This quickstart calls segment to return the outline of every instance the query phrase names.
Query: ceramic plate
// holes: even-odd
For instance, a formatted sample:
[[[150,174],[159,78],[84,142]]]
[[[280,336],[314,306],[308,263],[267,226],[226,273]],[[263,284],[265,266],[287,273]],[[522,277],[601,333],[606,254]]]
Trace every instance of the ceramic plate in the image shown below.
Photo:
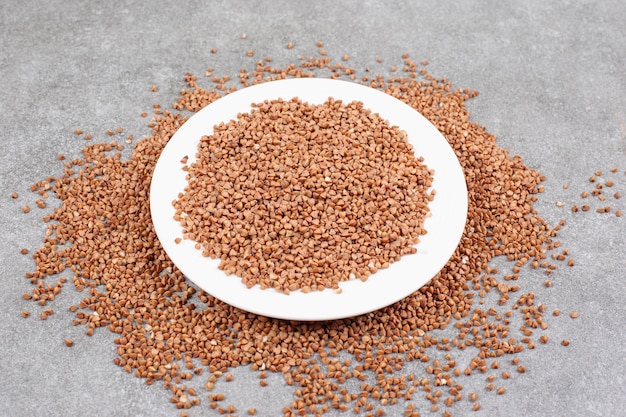
[[[173,136],[164,149],[154,170],[150,193],[151,215],[158,238],[169,257],[184,274],[199,287],[222,301],[247,311],[280,319],[311,321],[338,319],[367,313],[389,305],[413,293],[435,276],[454,253],[463,232],[467,213],[467,189],[462,169],[453,151],[441,133],[425,118],[410,106],[391,96],[375,89],[351,82],[326,79],[305,78],[274,81],[245,88],[229,94],[207,106],[190,118]],[[365,107],[407,132],[409,142],[413,145],[416,156],[423,156],[425,165],[434,170],[432,187],[437,192],[434,200],[429,203],[430,215],[423,224],[428,233],[420,237],[416,254],[406,255],[386,269],[377,271],[364,282],[358,279],[340,283],[341,294],[330,289],[305,293],[295,291],[287,295],[271,289],[261,290],[258,285],[249,289],[234,275],[228,276],[218,268],[219,260],[204,257],[194,247],[195,242],[186,240],[176,245],[175,239],[182,236],[182,228],[174,218],[173,202],[184,189],[187,183],[181,162],[184,156],[189,156],[188,165],[194,161],[198,144],[202,136],[212,134],[214,125],[236,119],[238,113],[250,112],[252,103],[281,98],[289,101],[293,96],[311,104],[321,104],[331,97],[347,102],[362,101]]]

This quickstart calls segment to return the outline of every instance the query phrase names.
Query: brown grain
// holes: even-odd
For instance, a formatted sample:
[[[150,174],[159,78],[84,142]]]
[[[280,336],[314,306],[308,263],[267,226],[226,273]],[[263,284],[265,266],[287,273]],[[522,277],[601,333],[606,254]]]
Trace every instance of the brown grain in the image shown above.
[[[414,156],[405,134],[355,102],[347,104],[331,99],[320,105],[308,105],[295,98],[288,101],[277,100],[256,104],[250,113],[240,114],[237,120],[216,127],[213,134],[202,138],[198,147],[197,161],[186,167],[188,186],[174,203],[175,216],[183,228],[183,237],[199,242],[204,256],[221,259],[220,270],[238,275],[247,287],[259,285],[261,289],[271,288],[286,293],[299,289],[305,292],[338,287],[338,282],[354,279],[366,280],[369,275],[415,251],[414,245],[424,232],[422,224],[428,212],[428,201],[434,197],[434,192],[428,193],[432,178],[422,159]],[[376,143],[375,148],[367,144],[366,138]],[[299,132],[289,136],[285,132]],[[388,190],[383,195],[378,189]]]
[[[544,177],[496,144],[495,137],[471,119],[464,102],[477,94],[469,90],[454,89],[448,81],[431,76],[406,56],[398,70],[405,72],[388,79],[368,71],[365,77],[324,55],[276,69],[262,62],[241,79],[242,86],[288,77],[306,77],[328,71],[338,78],[354,79],[400,99],[425,115],[446,138],[458,157],[466,177],[469,198],[468,219],[459,247],[437,276],[417,292],[391,306],[363,316],[323,323],[303,323],[272,320],[233,308],[192,286],[166,256],[151,226],[148,197],[151,174],[163,148],[187,117],[176,111],[195,112],[228,93],[227,77],[217,77],[211,89],[203,89],[192,74],[185,77],[186,84],[172,111],[156,106],[149,137],[137,141],[128,160],[118,154],[122,147],[115,142],[85,146],[82,159],[65,160],[63,175],[48,181],[61,204],[49,214],[43,245],[33,253],[34,270],[25,274],[33,289],[23,297],[38,303],[52,303],[59,273],[71,273],[69,282],[84,295],[73,311],[73,324],[84,327],[87,334],[107,329],[115,334],[116,364],[127,373],[168,388],[174,407],[184,410],[200,403],[186,391],[193,378],[204,378],[206,390],[214,390],[218,379],[231,368],[242,366],[283,375],[286,383],[293,388],[293,402],[285,405],[284,415],[321,414],[336,410],[384,413],[382,407],[424,395],[434,407],[462,394],[457,380],[484,374],[496,358],[503,364],[505,355],[511,355],[519,373],[526,372],[515,356],[529,345],[520,343],[524,333],[509,325],[497,310],[501,307],[519,316],[529,330],[542,327],[542,313],[535,306],[535,296],[526,291],[523,297],[512,296],[523,289],[524,264],[553,271],[545,260],[558,247],[554,228],[540,217],[534,207]],[[457,349],[476,352],[469,365],[435,364],[434,360]],[[502,281],[490,264],[497,256],[509,261],[515,272],[503,271],[510,279]],[[412,375],[404,366],[410,362],[432,366],[433,374]],[[502,303],[491,306],[487,293],[496,290]],[[336,362],[331,352],[350,358],[351,363]],[[455,332],[453,338],[440,337],[440,328]],[[211,409],[218,409],[218,396],[208,403]],[[464,372],[444,371],[458,366]],[[520,285],[510,285],[519,278]],[[219,407],[225,414],[229,407]]]

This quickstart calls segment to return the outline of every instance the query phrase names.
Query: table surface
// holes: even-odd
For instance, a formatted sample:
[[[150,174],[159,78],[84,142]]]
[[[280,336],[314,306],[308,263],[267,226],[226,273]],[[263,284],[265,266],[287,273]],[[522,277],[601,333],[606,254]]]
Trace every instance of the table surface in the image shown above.
[[[553,276],[553,287],[543,287],[543,278],[521,276],[520,283],[551,309],[578,311],[580,318],[550,317],[550,342],[519,354],[528,371],[508,380],[506,396],[481,392],[481,410],[472,414],[468,405],[451,408],[454,415],[565,416],[626,416],[626,286],[623,273],[626,269],[626,215],[570,212],[571,205],[580,203],[580,191],[589,188],[588,178],[597,170],[607,171],[616,166],[615,190],[626,196],[626,29],[626,2],[616,0],[555,2],[437,1],[296,1],[85,2],[4,0],[0,6],[0,138],[3,150],[0,156],[0,271],[4,288],[0,293],[0,370],[5,382],[0,385],[0,416],[179,416],[161,385],[149,386],[115,366],[114,336],[104,328],[88,338],[82,326],[73,327],[67,306],[82,298],[69,284],[56,301],[54,316],[40,321],[36,304],[21,299],[30,288],[23,275],[33,267],[33,258],[19,254],[22,247],[37,249],[45,230],[40,211],[24,216],[20,206],[37,198],[27,190],[34,182],[63,172],[57,154],[79,156],[84,143],[73,134],[76,127],[94,133],[96,140],[107,141],[106,130],[120,126],[138,138],[151,133],[140,113],[150,111],[155,101],[169,108],[182,87],[185,72],[202,75],[208,66],[234,77],[242,67],[252,67],[246,51],[284,63],[317,53],[316,41],[323,41],[327,53],[338,61],[346,52],[354,69],[369,67],[384,74],[407,53],[416,61],[428,60],[431,74],[449,79],[455,87],[475,89],[481,94],[468,102],[472,120],[482,124],[497,137],[498,144],[547,177],[535,208],[551,224],[567,220],[559,236],[577,263],[573,268],[560,268]],[[293,396],[278,375],[269,375],[272,391],[258,389],[258,379],[250,369],[235,368],[235,382],[222,388],[241,411],[256,404],[260,415],[277,415]],[[189,415],[219,415],[204,402]],[[441,415],[442,410],[432,413],[424,401],[415,400],[422,415]],[[626,211],[626,198],[611,201],[612,209]],[[467,379],[467,385],[485,386],[479,375]],[[419,364],[408,364],[418,376],[424,373]],[[72,338],[76,345],[67,349],[62,339]],[[23,320],[21,310],[31,310],[32,316]],[[564,338],[572,342],[566,349],[558,342]],[[16,200],[10,198],[12,191],[21,194]]]

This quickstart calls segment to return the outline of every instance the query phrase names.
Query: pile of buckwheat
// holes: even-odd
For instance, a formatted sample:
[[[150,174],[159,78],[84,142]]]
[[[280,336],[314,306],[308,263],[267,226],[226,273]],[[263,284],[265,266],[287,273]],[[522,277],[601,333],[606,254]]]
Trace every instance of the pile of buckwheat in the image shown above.
[[[468,90],[454,89],[446,79],[436,79],[406,54],[392,77],[374,76],[366,69],[362,76],[346,65],[347,55],[337,64],[320,48],[318,57],[302,58],[284,68],[271,67],[271,59],[259,60],[252,71],[243,70],[237,75],[243,87],[268,80],[324,74],[361,83],[383,91],[407,103],[428,118],[448,140],[462,165],[468,188],[469,206],[467,223],[458,248],[443,269],[422,289],[389,307],[362,316],[328,322],[303,323],[275,320],[238,310],[193,287],[168,259],[155,235],[150,216],[148,192],[154,167],[164,146],[189,115],[235,89],[228,76],[213,76],[213,68],[204,75],[212,77],[213,85],[205,88],[189,73],[172,112],[155,105],[151,136],[137,141],[129,158],[122,158],[118,142],[85,145],[83,156],[66,162],[63,176],[37,182],[31,189],[41,195],[36,205],[43,209],[49,193],[60,199],[60,206],[42,218],[48,224],[43,245],[34,252],[35,270],[26,274],[33,288],[23,296],[38,303],[42,320],[54,313],[50,305],[69,279],[86,297],[69,309],[75,314],[74,325],[84,326],[88,335],[101,328],[116,333],[117,365],[149,384],[159,383],[168,390],[173,404],[184,416],[194,407],[207,403],[220,414],[256,414],[256,408],[239,409],[222,393],[216,392],[215,383],[234,379],[230,369],[243,366],[259,373],[259,390],[266,389],[268,373],[281,373],[287,386],[293,387],[293,400],[283,408],[284,416],[317,415],[342,411],[380,417],[393,407],[410,417],[433,411],[449,416],[453,410],[479,410],[481,396],[504,394],[507,379],[526,372],[516,353],[535,347],[535,343],[548,343],[546,305],[536,303],[534,293],[521,291],[517,280],[533,268],[551,275],[559,262],[571,262],[568,251],[553,239],[563,222],[552,228],[533,209],[543,176],[497,145],[495,137],[470,119],[464,102],[477,94]],[[484,375],[482,390],[463,388],[463,380],[474,374]],[[497,256],[509,262],[509,271],[498,271],[488,264]],[[219,157],[229,149],[216,141],[206,146]],[[469,362],[456,361],[454,353],[461,350],[474,352]],[[408,362],[421,362],[424,371],[419,375],[405,369]],[[206,242],[205,249],[219,253],[229,248]],[[273,175],[267,167],[260,166],[257,175]],[[416,406],[418,397],[428,402],[427,409]],[[269,232],[260,224],[255,235],[262,236]],[[193,384],[200,379],[207,392]],[[259,109],[269,108],[276,103],[260,104]],[[301,208],[297,200],[289,209]],[[89,140],[92,134],[76,133]],[[69,338],[64,344],[77,347]]]
[[[236,120],[215,126],[213,134],[203,137],[198,145],[197,160],[185,168],[188,184],[180,197],[174,201],[175,217],[183,227],[183,236],[199,243],[204,255],[221,259],[220,270],[238,275],[249,288],[259,283],[261,289],[272,288],[284,293],[299,289],[306,292],[328,288],[339,290],[338,282],[358,278],[364,280],[372,273],[400,259],[402,255],[415,252],[414,245],[425,232],[422,226],[433,191],[427,192],[433,179],[422,158],[416,158],[404,132],[364,108],[361,102],[343,103],[332,98],[319,105],[310,105],[295,98],[287,101],[280,99],[257,104],[250,113],[240,114]]]

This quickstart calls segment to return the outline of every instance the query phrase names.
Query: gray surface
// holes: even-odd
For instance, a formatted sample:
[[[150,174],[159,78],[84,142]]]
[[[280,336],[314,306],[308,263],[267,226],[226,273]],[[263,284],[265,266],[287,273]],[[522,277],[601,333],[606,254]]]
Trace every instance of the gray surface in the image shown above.
[[[467,1],[457,5],[446,2],[359,1],[340,6],[340,2],[197,2],[77,2],[4,0],[0,5],[0,145],[0,275],[3,287],[0,293],[0,416],[178,416],[161,386],[150,387],[115,366],[113,336],[103,329],[89,339],[81,327],[72,327],[67,307],[81,297],[67,286],[53,306],[57,313],[47,320],[20,318],[21,309],[38,310],[20,297],[29,287],[23,276],[32,266],[31,258],[19,254],[20,247],[37,248],[45,231],[38,212],[27,216],[20,213],[21,204],[35,199],[27,190],[31,183],[62,171],[56,154],[78,155],[83,144],[71,133],[78,127],[95,134],[96,139],[108,140],[104,132],[119,125],[137,138],[150,132],[139,115],[157,102],[168,108],[176,97],[186,70],[201,76],[209,65],[226,74],[236,74],[240,67],[251,65],[246,50],[286,63],[316,53],[315,41],[324,40],[326,51],[337,59],[349,52],[353,68],[385,69],[407,51],[416,60],[428,59],[431,73],[449,78],[456,87],[476,89],[482,93],[469,104],[473,120],[485,125],[512,154],[520,154],[528,166],[539,169],[548,177],[536,208],[552,225],[564,218],[569,222],[559,235],[577,263],[576,267],[559,269],[551,289],[542,287],[544,276],[528,274],[523,285],[551,308],[580,312],[579,320],[549,318],[551,343],[521,354],[528,373],[508,380],[506,396],[482,395],[482,410],[473,414],[466,405],[451,409],[455,415],[564,416],[626,416],[625,278],[626,218],[590,213],[573,216],[569,211],[592,172],[618,166],[617,184],[626,196],[626,29],[626,3],[620,0],[559,2]],[[277,415],[291,397],[289,389],[258,390],[255,375],[238,368],[236,382],[222,389],[231,391],[229,398],[241,410],[256,404],[262,415]],[[205,404],[191,415],[218,415]],[[474,378],[466,382],[483,393],[484,380]],[[66,336],[77,343],[71,350],[62,344]],[[626,197],[612,204],[626,212]],[[422,399],[417,399],[422,415],[430,415]],[[567,349],[557,343],[565,337],[573,342]],[[18,202],[9,198],[12,191],[21,193]],[[386,59],[383,65],[375,65],[377,55]],[[289,52],[284,45],[291,41],[297,46]],[[567,206],[558,209],[554,202],[563,200]],[[157,93],[149,92],[152,84],[160,86]],[[219,54],[208,53],[213,46]]]

